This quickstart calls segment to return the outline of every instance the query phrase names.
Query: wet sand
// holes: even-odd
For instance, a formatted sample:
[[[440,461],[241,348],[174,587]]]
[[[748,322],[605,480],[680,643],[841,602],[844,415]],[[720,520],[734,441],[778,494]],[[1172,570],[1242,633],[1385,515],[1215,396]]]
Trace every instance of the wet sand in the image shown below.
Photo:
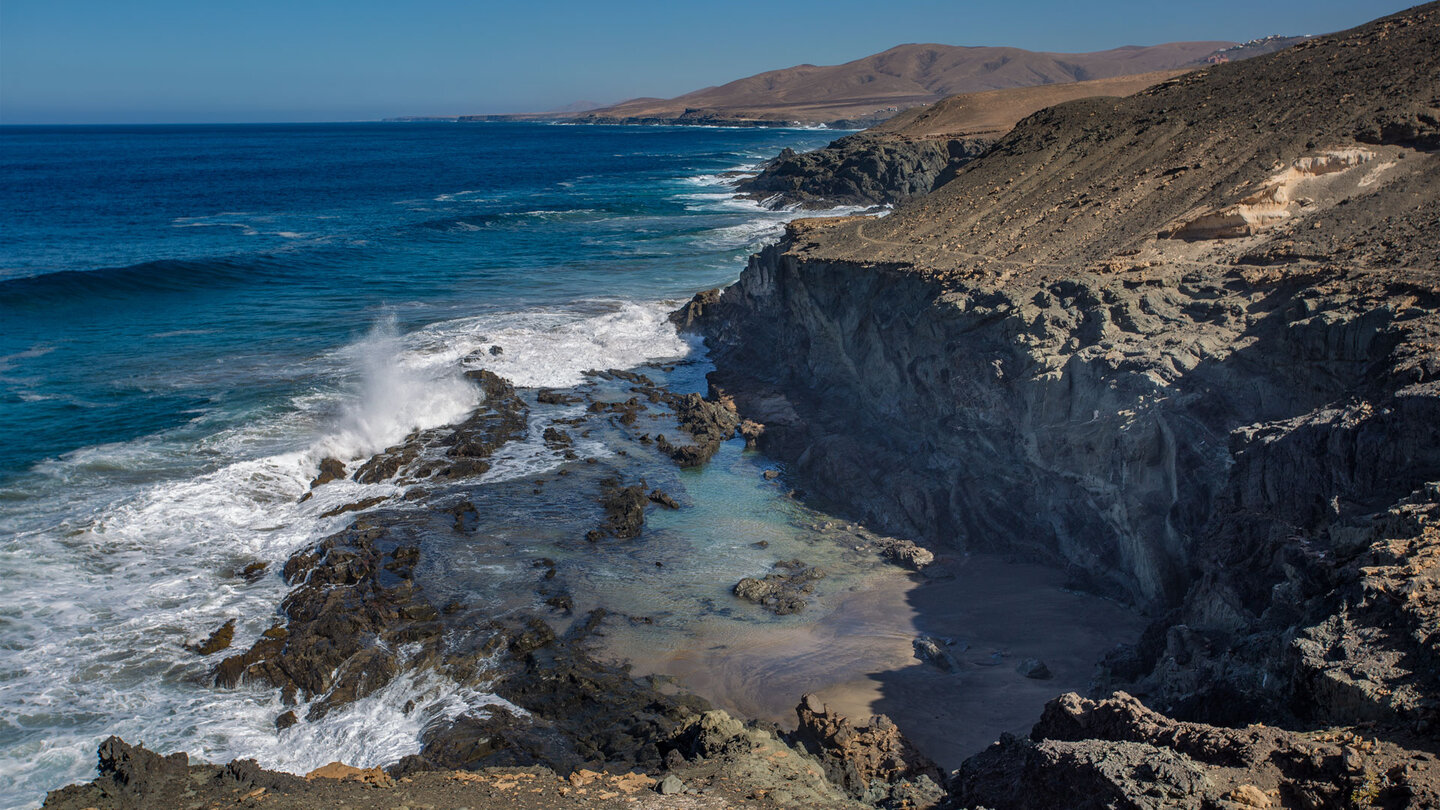
[[[609,633],[604,654],[633,662],[636,674],[672,675],[680,686],[735,714],[795,726],[794,707],[804,692],[815,692],[833,708],[855,719],[879,713],[890,715],[919,748],[949,770],[1005,733],[1027,734],[1047,700],[1066,691],[1087,691],[1096,660],[1117,643],[1135,641],[1146,622],[1137,614],[1111,601],[1062,589],[1063,575],[1053,569],[977,555],[938,560],[928,577],[882,565],[849,590],[814,604],[800,620],[778,621],[754,607],[756,622],[701,620],[682,639],[658,646],[651,635],[622,628]],[[949,673],[914,656],[913,640],[922,635],[948,639],[960,669]],[[1015,666],[1031,656],[1045,662],[1055,677],[1039,681],[1019,675]]]

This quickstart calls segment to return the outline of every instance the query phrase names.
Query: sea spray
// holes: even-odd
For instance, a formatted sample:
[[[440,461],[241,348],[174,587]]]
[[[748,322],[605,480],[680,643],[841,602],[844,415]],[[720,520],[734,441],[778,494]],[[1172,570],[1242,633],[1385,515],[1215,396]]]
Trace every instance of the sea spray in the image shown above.
[[[410,433],[451,423],[462,418],[480,403],[480,391],[460,376],[458,365],[436,363],[433,358],[407,353],[392,313],[375,324],[365,338],[347,347],[342,353],[358,370],[360,379],[357,394],[344,408],[335,432],[322,438],[316,445],[321,452],[347,460],[367,457],[402,440]]]
[[[269,626],[287,586],[276,576],[250,583],[232,573],[258,561],[275,570],[296,550],[323,537],[354,516],[322,517],[335,506],[367,496],[400,494],[392,484],[364,485],[345,479],[316,491],[316,497],[301,502],[320,458],[328,454],[351,458],[369,455],[417,431],[460,420],[480,402],[480,392],[462,377],[455,363],[439,363],[408,349],[392,318],[384,318],[361,339],[335,353],[351,383],[321,397],[299,396],[286,413],[208,437],[183,467],[183,447],[168,448],[166,436],[83,449],[41,467],[48,476],[76,487],[76,497],[57,527],[38,512],[34,521],[12,512],[0,525],[19,529],[0,543],[0,613],[9,619],[0,629],[5,646],[25,652],[0,658],[0,677],[8,718],[0,721],[0,769],[28,793],[89,774],[97,741],[114,732],[163,751],[183,749],[218,759],[249,756],[278,769],[310,767],[335,759],[334,747],[358,762],[387,762],[418,750],[423,713],[402,719],[399,707],[412,698],[441,717],[484,705],[494,697],[437,680],[405,680],[314,727],[302,723],[288,743],[278,739],[272,720],[282,710],[272,689],[215,690],[208,685],[210,661],[183,648],[228,619],[237,619],[236,647],[247,645]],[[212,469],[193,468],[219,454],[230,458]],[[8,789],[0,791],[0,807],[20,800]],[[385,702],[408,689],[394,706]]]

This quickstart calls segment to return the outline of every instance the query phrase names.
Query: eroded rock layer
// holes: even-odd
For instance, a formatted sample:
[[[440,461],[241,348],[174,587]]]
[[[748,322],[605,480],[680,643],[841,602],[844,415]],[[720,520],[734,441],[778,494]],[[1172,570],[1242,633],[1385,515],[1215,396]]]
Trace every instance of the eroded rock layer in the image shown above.
[[[1127,99],[1083,100],[1039,111],[935,191],[885,217],[803,221],[754,259],[735,286],[694,303],[686,315],[707,337],[718,363],[712,386],[737,402],[742,417],[763,425],[759,445],[785,458],[808,491],[893,533],[925,538],[934,547],[1015,552],[1066,567],[1078,584],[1145,607],[1157,620],[1139,644],[1117,650],[1102,666],[1101,687],[1125,687],[1153,708],[1185,720],[1227,725],[1266,721],[1309,729],[1366,722],[1403,749],[1436,735],[1440,633],[1436,521],[1440,507],[1440,156],[1440,8],[1431,4],[1267,57],[1186,75]],[[1008,767],[1042,758],[1074,756],[1033,746],[1011,751]],[[1138,742],[1111,739],[1100,754]],[[986,806],[1023,806],[977,795]]]

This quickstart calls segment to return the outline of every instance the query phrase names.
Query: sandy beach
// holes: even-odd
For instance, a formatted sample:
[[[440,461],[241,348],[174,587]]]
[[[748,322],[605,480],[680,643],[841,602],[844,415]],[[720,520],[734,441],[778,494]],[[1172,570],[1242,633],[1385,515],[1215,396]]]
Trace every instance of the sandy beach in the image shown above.
[[[1046,701],[1063,691],[1087,691],[1095,661],[1116,644],[1137,639],[1145,619],[1115,602],[1063,589],[1063,575],[1053,569],[982,555],[940,558],[924,576],[885,566],[846,592],[812,606],[804,621],[789,623],[698,622],[688,642],[664,650],[643,643],[643,636],[623,628],[609,631],[604,654],[633,662],[636,674],[672,675],[680,686],[739,716],[770,720],[790,729],[796,724],[794,708],[803,692],[814,692],[840,713],[861,721],[878,712],[892,717],[911,740],[944,768],[952,768],[1006,732],[1026,734]],[[916,657],[913,640],[921,636],[947,640],[959,668],[952,673]],[[1015,668],[1027,657],[1042,660],[1055,676],[1047,680],[1025,678]]]

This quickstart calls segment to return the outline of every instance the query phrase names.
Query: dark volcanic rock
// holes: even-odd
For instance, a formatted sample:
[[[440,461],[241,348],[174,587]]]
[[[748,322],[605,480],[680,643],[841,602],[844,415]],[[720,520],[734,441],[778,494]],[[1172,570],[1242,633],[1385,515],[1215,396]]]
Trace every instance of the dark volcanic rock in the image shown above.
[[[657,437],[655,446],[669,455],[682,467],[700,466],[709,461],[718,450],[720,443],[733,437],[740,422],[731,403],[707,400],[698,394],[692,393],[676,399],[672,402],[680,428],[691,435],[696,442],[692,445],[674,445],[663,436]]]
[[[806,208],[827,208],[839,205],[873,205],[896,204],[931,191],[942,178],[947,179],[962,165],[983,153],[993,141],[985,138],[942,139],[912,139],[865,133],[840,138],[822,149],[799,154],[788,148],[764,167],[759,175],[742,181],[737,188],[743,194],[777,208],[796,205]]]
[[[945,641],[928,636],[920,636],[912,642],[916,657],[932,664],[942,670],[948,672],[957,672],[961,669],[959,662],[950,651]]]
[[[325,457],[320,462],[318,475],[312,481],[310,485],[311,489],[335,480],[343,479],[347,473],[345,464],[341,461],[332,457]]]
[[[1440,762],[1435,756],[1348,733],[1302,734],[1259,725],[1233,729],[1178,722],[1143,707],[1137,700],[1121,692],[1103,701],[1089,701],[1071,693],[1051,701],[1028,740],[1009,737],[966,762],[956,777],[953,798],[964,806],[982,805],[1000,810],[1062,806],[1085,808],[1125,806],[1205,807],[1250,806],[1346,807],[1360,805],[1423,807],[1440,797]]]
[[[186,648],[199,655],[207,656],[228,648],[233,640],[236,620],[230,619],[214,631],[201,643],[194,645],[187,645]]]
[[[550,389],[539,389],[536,394],[536,399],[538,403],[545,404],[566,405],[581,402],[583,398]]]
[[[679,509],[680,505],[674,498],[667,493],[657,488],[651,490],[648,496],[650,501],[658,504],[668,509]]]
[[[285,581],[297,585],[279,606],[287,621],[270,629],[251,648],[222,660],[213,671],[217,685],[229,687],[244,681],[259,681],[280,688],[288,703],[315,698],[306,719],[319,719],[335,707],[367,695],[386,685],[398,670],[394,655],[386,647],[412,643],[420,648],[411,660],[437,656],[442,634],[438,613],[411,582],[411,570],[419,555],[416,547],[397,544],[383,527],[363,520],[294,556],[285,564]]]
[[[1423,490],[1440,478],[1440,395],[1435,358],[1440,333],[1440,157],[1400,143],[1372,145],[1356,138],[1356,127],[1440,97],[1440,14],[1433,3],[1340,36],[1320,37],[1275,54],[1192,73],[1129,98],[1072,102],[1037,113],[943,187],[882,219],[805,220],[792,226],[787,241],[756,256],[739,281],[698,315],[717,366],[711,384],[734,396],[744,416],[764,425],[759,446],[783,459],[798,484],[889,534],[922,538],[933,548],[996,550],[1064,566],[1076,585],[1146,607],[1162,619],[1127,666],[1128,687],[1183,717],[1229,723],[1252,719],[1433,724],[1438,634],[1424,562],[1436,540]],[[1256,214],[1245,206],[1283,197],[1291,203],[1277,219],[1236,238],[1168,238],[1174,228]],[[1274,250],[1279,264],[1251,263]]]
[[[798,560],[776,562],[771,573],[762,578],[744,578],[734,586],[733,593],[738,597],[757,604],[778,615],[786,615],[801,612],[807,604],[806,597],[814,592],[815,582],[826,575],[822,570],[805,564]]]
[[[764,426],[757,439],[806,490],[888,534],[921,538],[933,549],[992,550],[1061,565],[1077,586],[1143,606],[1157,618],[1140,642],[1107,660],[1101,686],[1131,690],[1153,708],[1212,729],[1262,721],[1304,729],[1370,723],[1384,757],[1340,775],[1344,752],[1318,762],[1300,737],[1267,765],[1283,772],[1282,805],[1320,807],[1386,796],[1415,734],[1434,736],[1440,704],[1440,510],[1440,158],[1429,145],[1440,131],[1440,5],[1430,3],[1359,28],[1244,62],[1216,65],[1121,99],[1078,100],[1039,111],[933,191],[886,216],[793,222],[783,243],[756,256],[737,284],[686,312],[708,342],[717,367],[710,384],[733,395],[744,417]],[[1208,805],[1252,791],[1185,746],[1147,737],[1011,740],[972,760],[961,801],[990,807]]]
[[[684,331],[691,330],[703,312],[705,307],[718,301],[721,292],[718,288],[695,294],[691,302],[667,316],[669,321],[676,325],[677,329]]]
[[[606,536],[622,539],[629,539],[639,536],[644,522],[644,507],[649,500],[644,482],[622,487],[619,481],[612,479],[602,481],[602,493],[600,501],[606,516],[603,526],[587,534],[587,539],[594,541]]]
[[[305,780],[288,774],[264,771],[252,760],[238,760],[225,766],[191,765],[185,752],[163,756],[111,736],[98,747],[98,778],[88,784],[74,785],[50,792],[43,806],[55,810],[82,810],[86,808],[112,808],[122,810],[195,806],[197,793],[205,791],[214,800],[233,804],[242,792],[249,791],[259,795],[271,790],[296,790],[305,784]]]

